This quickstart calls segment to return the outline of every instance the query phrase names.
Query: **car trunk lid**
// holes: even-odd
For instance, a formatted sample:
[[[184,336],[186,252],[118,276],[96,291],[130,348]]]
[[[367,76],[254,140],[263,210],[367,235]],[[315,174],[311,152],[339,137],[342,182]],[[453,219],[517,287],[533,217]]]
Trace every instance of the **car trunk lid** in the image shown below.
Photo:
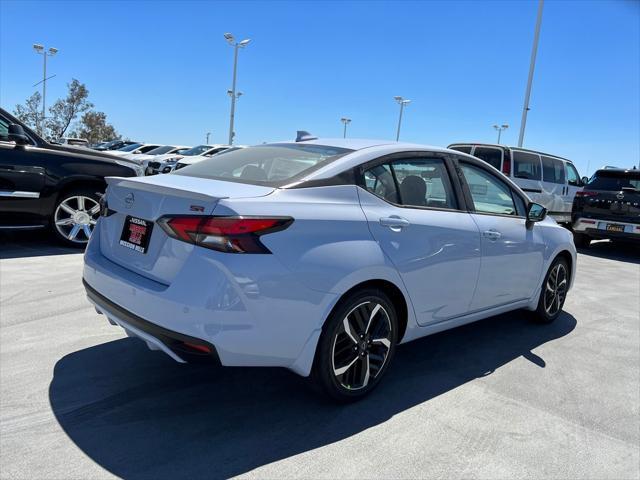
[[[109,215],[101,217],[100,246],[102,254],[110,260],[129,270],[161,283],[169,285],[193,250],[195,246],[170,238],[156,223],[159,218],[165,215],[211,215],[219,200],[223,198],[236,198],[265,196],[272,192],[274,188],[240,183],[173,175],[156,176],[130,179],[112,177],[107,179],[108,187],[106,197]]]

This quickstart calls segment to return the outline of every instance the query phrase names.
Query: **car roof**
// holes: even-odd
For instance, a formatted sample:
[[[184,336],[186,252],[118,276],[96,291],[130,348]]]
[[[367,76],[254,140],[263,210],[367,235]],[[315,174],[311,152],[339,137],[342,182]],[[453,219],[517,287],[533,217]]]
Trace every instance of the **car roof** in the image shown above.
[[[319,145],[338,148],[343,148],[357,151],[362,149],[383,146],[394,146],[402,149],[411,148],[415,148],[419,150],[440,151],[450,151],[446,149],[447,148],[404,142],[397,142],[389,140],[366,139],[352,138],[314,138],[314,139],[295,142],[295,141],[274,142],[281,144],[303,145],[307,144]]]
[[[553,154],[548,153],[517,146],[512,146],[501,144],[488,143],[478,142],[456,142],[450,144],[449,147],[458,146],[477,146],[486,147],[501,148],[522,151],[559,159],[573,164],[572,160]]]

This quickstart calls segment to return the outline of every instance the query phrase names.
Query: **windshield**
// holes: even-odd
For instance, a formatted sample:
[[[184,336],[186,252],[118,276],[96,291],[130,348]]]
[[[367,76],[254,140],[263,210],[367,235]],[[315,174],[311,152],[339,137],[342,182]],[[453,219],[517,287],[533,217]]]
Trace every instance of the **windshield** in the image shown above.
[[[624,188],[632,188],[640,191],[640,170],[637,173],[633,172],[597,171],[586,186],[585,189],[601,190],[620,191]]]
[[[151,155],[157,155],[169,153],[175,149],[175,147],[173,146],[159,146],[146,152],[146,154]]]
[[[181,175],[232,181],[278,187],[300,178],[354,150],[318,145],[290,144],[271,144],[240,149],[219,155],[184,168],[175,173]]]
[[[207,145],[200,145],[191,148],[180,153],[185,156],[193,156],[200,155],[207,151],[213,148]]]
[[[129,152],[134,150],[142,146],[143,145],[139,143],[135,143],[118,149],[118,151],[127,152]]]

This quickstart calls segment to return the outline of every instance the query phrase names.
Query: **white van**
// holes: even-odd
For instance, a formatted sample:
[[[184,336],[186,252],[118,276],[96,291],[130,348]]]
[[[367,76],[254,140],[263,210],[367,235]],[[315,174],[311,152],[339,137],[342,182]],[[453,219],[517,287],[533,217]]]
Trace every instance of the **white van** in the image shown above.
[[[581,190],[587,178],[581,178],[576,168],[571,161],[557,156],[517,147],[511,147],[493,144],[457,143],[449,146],[448,148],[472,155],[490,164],[512,179],[533,201],[546,207],[550,216],[560,223],[570,223],[573,200],[577,191]]]

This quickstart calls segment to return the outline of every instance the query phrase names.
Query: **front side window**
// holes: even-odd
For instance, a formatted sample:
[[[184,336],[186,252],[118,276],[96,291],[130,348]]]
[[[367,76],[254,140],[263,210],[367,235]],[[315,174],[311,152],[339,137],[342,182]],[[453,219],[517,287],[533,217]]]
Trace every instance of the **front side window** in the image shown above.
[[[581,181],[578,173],[576,169],[572,164],[568,163],[566,163],[567,180],[569,185],[575,186],[579,186],[581,185]]]
[[[8,129],[9,123],[4,120],[4,119],[0,117],[0,141],[4,141],[8,142],[9,141],[8,134]]]
[[[541,167],[539,155],[527,152],[515,151],[513,152],[514,170],[514,177],[518,178],[534,180],[541,180]]]
[[[477,157],[499,170],[501,169],[502,161],[502,155],[503,153],[501,149],[485,147],[476,147],[474,151],[473,156]]]
[[[175,173],[181,175],[256,184],[277,187],[283,186],[295,181],[353,151],[349,149],[311,144],[268,144],[245,148],[224,153],[181,169]]]
[[[546,182],[556,183],[561,184],[565,184],[564,162],[559,160],[544,156],[541,156],[542,163],[543,167],[543,180]]]
[[[493,175],[482,169],[469,164],[461,163],[460,165],[470,192],[474,205],[475,212],[504,215],[517,215],[517,211],[513,199],[510,187]]]

